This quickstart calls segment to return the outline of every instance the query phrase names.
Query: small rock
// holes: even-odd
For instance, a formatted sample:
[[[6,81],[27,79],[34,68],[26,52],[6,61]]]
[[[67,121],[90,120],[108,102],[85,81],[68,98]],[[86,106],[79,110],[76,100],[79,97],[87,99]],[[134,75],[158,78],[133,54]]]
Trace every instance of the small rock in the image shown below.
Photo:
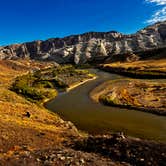
[[[55,154],[51,154],[50,157],[51,158],[55,158],[57,156]]]
[[[83,165],[85,163],[84,159],[80,159],[80,161]]]
[[[79,162],[75,162],[75,164],[76,166],[80,166],[80,163]]]
[[[64,161],[65,159],[65,157],[63,156],[59,158],[61,159],[60,160]]]
[[[26,112],[25,116],[28,118],[32,117],[31,116],[30,112]]]

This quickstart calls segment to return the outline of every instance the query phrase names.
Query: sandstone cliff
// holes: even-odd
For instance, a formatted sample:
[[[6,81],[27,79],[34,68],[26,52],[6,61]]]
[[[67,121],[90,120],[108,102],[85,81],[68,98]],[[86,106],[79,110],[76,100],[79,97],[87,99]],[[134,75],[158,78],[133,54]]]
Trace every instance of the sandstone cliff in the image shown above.
[[[1,47],[0,48],[0,59],[9,59],[24,58],[28,58],[42,60],[52,60],[58,63],[70,63],[81,64],[83,63],[104,60],[112,60],[119,59],[120,55],[123,55],[123,58],[129,59],[136,60],[141,57],[133,54],[134,53],[138,53],[151,50],[155,50],[159,48],[166,48],[166,21],[163,22],[160,22],[141,30],[136,33],[132,35],[124,35],[115,31],[105,32],[91,32],[80,35],[74,35],[63,38],[55,38],[49,39],[45,41],[37,41],[29,42],[21,44],[17,44]]]

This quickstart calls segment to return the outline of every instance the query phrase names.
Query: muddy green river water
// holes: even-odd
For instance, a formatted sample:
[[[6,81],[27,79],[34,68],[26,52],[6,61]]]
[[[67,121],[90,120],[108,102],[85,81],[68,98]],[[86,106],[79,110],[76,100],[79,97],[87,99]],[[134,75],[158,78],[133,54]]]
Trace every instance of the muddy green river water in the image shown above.
[[[162,116],[154,115],[149,113],[133,110],[124,109],[116,107],[105,106],[99,103],[95,103],[90,99],[89,94],[91,90],[101,83],[108,80],[122,79],[124,77],[114,74],[112,74],[95,69],[91,71],[97,74],[98,78],[94,80],[87,82],[68,92],[60,93],[58,97],[48,102],[45,106],[50,110],[58,114],[61,118],[65,120],[70,121],[79,129],[92,134],[108,134],[112,132],[116,132],[123,131],[126,135],[153,140],[159,141],[166,142],[166,117]]]

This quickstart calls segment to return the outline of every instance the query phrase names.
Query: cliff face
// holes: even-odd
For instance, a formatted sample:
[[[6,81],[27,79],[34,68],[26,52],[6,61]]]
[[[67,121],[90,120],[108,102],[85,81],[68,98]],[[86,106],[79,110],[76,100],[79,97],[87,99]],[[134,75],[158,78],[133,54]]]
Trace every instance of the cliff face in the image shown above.
[[[0,59],[28,58],[42,60],[52,60],[58,63],[74,63],[78,64],[85,63],[91,61],[95,61],[107,59],[113,60],[120,55],[125,55],[127,59],[130,53],[136,53],[166,47],[166,21],[164,22],[160,22],[141,30],[136,33],[132,35],[124,35],[120,33],[114,31],[106,32],[91,32],[80,35],[75,35],[63,38],[55,38],[49,39],[45,41],[36,41],[20,44],[16,44],[8,46],[0,47]],[[134,57],[136,59],[140,57]]]

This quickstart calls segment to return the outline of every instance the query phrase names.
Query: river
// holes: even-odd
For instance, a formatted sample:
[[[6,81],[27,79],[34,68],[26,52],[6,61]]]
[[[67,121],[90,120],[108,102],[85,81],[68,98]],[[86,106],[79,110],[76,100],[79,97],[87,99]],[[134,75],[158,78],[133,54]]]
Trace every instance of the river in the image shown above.
[[[160,141],[165,142],[166,140],[166,118],[163,116],[154,115],[149,113],[133,110],[124,109],[116,107],[105,106],[99,103],[96,103],[91,100],[89,96],[89,92],[98,85],[103,82],[109,80],[121,79],[124,77],[115,74],[111,74],[106,72],[95,69],[90,70],[97,74],[98,78],[94,80],[87,82],[84,84],[77,87],[69,92],[61,93],[54,99],[48,102],[45,106],[50,110],[58,114],[61,118],[65,120],[70,121],[79,129],[92,134],[108,134],[112,132],[116,132],[123,131],[126,135],[152,140]]]

